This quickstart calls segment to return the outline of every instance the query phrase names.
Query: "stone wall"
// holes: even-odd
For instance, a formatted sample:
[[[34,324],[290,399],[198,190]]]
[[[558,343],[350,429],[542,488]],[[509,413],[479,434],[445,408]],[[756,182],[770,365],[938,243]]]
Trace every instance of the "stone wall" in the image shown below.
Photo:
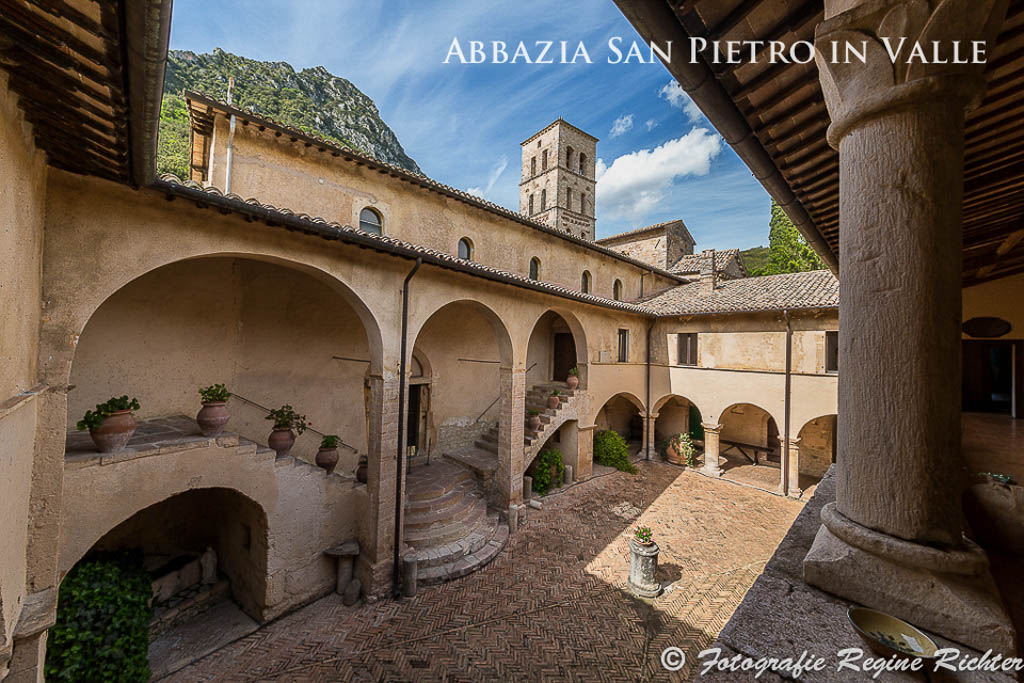
[[[799,469],[801,474],[809,474],[816,477],[822,477],[832,464],[835,435],[835,416],[825,416],[814,419],[803,426],[799,433],[800,440],[799,447]]]

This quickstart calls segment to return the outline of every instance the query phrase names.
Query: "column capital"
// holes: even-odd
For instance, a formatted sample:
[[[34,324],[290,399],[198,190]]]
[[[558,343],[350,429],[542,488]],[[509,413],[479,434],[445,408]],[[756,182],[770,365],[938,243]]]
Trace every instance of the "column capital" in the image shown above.
[[[828,142],[837,149],[842,138],[862,122],[907,104],[929,100],[949,102],[949,106],[973,108],[979,104],[986,88],[983,73],[991,44],[1005,16],[1008,0],[943,0],[931,3],[921,0],[832,0],[826,3],[826,20],[817,26],[815,34],[816,59],[822,89],[832,122],[828,130]],[[975,51],[975,44],[983,43],[980,54]]]
[[[705,432],[714,432],[716,433],[721,431],[723,425],[716,423],[712,423],[702,422],[701,425]]]

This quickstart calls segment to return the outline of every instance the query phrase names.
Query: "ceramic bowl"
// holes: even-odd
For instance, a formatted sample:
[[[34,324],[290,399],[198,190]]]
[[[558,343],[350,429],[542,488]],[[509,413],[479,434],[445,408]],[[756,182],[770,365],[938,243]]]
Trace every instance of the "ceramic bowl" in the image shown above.
[[[852,625],[867,642],[874,652],[887,657],[893,654],[924,659],[934,659],[938,648],[935,642],[921,631],[908,623],[884,613],[864,607],[853,607],[848,610],[848,617]]]

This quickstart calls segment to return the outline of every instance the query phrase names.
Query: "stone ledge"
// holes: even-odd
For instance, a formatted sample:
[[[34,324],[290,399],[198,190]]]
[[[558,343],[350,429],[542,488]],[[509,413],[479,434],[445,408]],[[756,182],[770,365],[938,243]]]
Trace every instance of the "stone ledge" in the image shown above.
[[[845,612],[854,604],[806,584],[803,579],[803,561],[821,524],[820,515],[822,507],[835,499],[835,482],[831,468],[819,485],[813,497],[800,513],[767,565],[723,630],[713,646],[722,648],[724,652],[738,652],[755,659],[763,657],[799,657],[803,651],[825,658],[827,665],[824,671],[812,673],[813,680],[825,683],[844,683],[848,681],[879,681],[887,683],[922,680],[918,674],[886,672],[873,679],[872,672],[837,671],[839,650],[846,648],[862,648],[866,657],[875,657],[850,624]],[[941,680],[977,683],[1010,683],[1016,679],[1008,674],[975,672],[944,672]],[[712,671],[698,679],[728,682],[753,680],[753,674]],[[982,653],[929,633],[939,646],[958,648],[964,655],[981,656]],[[801,679],[809,679],[806,673]]]

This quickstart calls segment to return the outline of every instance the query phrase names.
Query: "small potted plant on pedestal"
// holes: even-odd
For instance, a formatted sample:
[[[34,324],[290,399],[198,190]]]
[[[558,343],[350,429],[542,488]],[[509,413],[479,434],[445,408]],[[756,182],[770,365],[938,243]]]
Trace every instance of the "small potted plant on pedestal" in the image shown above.
[[[315,461],[318,466],[324,468],[329,474],[333,471],[339,460],[338,446],[340,442],[340,438],[335,435],[324,435],[321,441],[319,449],[316,455]]]
[[[306,417],[297,413],[291,405],[285,404],[280,408],[271,410],[265,419],[273,421],[273,429],[268,439],[268,446],[276,452],[279,457],[288,455],[295,442],[297,435],[301,435],[310,424],[306,422]]]
[[[630,541],[630,566],[628,584],[630,591],[639,597],[654,598],[661,594],[662,590],[660,583],[655,579],[659,549],[657,545],[653,540],[652,530],[646,526],[637,526]]]
[[[560,393],[558,389],[554,389],[550,395],[547,400],[547,404],[548,408],[553,409],[557,409],[560,403],[559,395]]]
[[[137,423],[131,411],[140,409],[140,405],[136,398],[129,399],[126,394],[96,405],[94,410],[88,410],[76,426],[79,430],[88,430],[98,451],[104,453],[115,452],[124,449],[136,430]]]
[[[579,385],[579,371],[578,367],[573,367],[568,371],[568,375],[566,380],[568,387],[570,391],[575,391]]]
[[[215,384],[198,390],[203,405],[196,417],[196,421],[203,436],[213,437],[222,433],[230,417],[226,407],[227,400],[232,396],[223,384]]]
[[[535,431],[539,431],[541,426],[540,411],[535,409],[531,409],[527,411],[528,415],[527,423],[529,428]]]
[[[368,479],[368,459],[367,455],[361,455],[356,470],[356,478],[359,483],[367,483]]]

